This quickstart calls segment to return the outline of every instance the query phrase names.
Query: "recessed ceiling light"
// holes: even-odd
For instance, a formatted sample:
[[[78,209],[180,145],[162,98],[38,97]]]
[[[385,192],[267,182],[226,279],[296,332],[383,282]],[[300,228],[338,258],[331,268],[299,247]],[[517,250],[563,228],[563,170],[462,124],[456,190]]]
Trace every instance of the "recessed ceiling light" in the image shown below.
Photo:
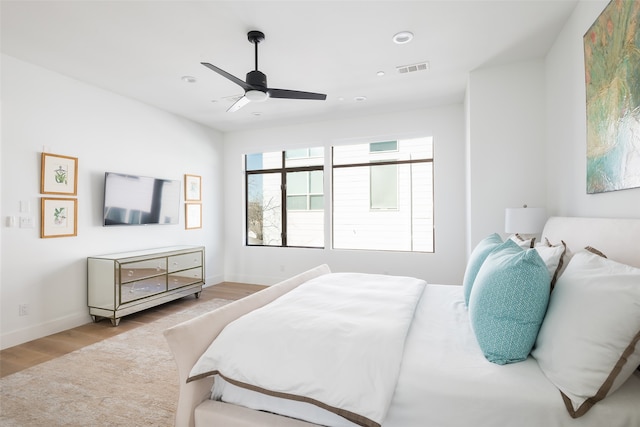
[[[366,101],[368,99],[364,96],[358,96],[354,97],[354,99],[357,103],[358,102]]]
[[[191,76],[184,76],[180,79],[182,79],[182,81],[189,83],[193,83],[197,82],[197,79],[195,77]]]
[[[412,40],[414,36],[412,32],[408,31],[401,31],[393,36],[393,41],[397,44],[403,44],[408,43]]]
[[[385,72],[383,71],[379,71],[375,74],[380,77],[381,77],[385,75]]]

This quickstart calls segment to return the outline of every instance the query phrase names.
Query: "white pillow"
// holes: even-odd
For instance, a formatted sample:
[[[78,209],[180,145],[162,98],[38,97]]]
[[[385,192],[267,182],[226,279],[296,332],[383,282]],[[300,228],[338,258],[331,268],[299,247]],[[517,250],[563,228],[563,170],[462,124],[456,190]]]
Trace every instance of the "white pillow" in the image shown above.
[[[561,243],[565,248],[565,252],[561,259],[561,263],[557,271],[556,280],[563,273],[570,261],[573,256],[573,253],[569,247],[565,243],[562,239]],[[548,238],[544,237],[544,241],[547,246],[558,246],[560,245],[555,245],[550,242]]]
[[[509,239],[513,240],[519,246],[524,249],[529,249],[534,247],[536,239],[536,237],[531,237],[533,238],[527,239],[523,238],[520,234],[517,233],[510,236]]]
[[[557,282],[551,296],[547,313],[540,330],[532,354],[547,377],[560,391],[569,414],[574,418],[584,415],[591,407],[621,386],[640,364],[640,274],[640,269],[618,263],[588,252],[579,252],[574,255],[566,269]]]
[[[566,246],[563,241],[562,244],[557,246],[553,246],[541,243],[535,245],[536,250],[546,265],[551,279],[551,291],[555,286],[559,273],[563,266],[563,258],[566,252]]]

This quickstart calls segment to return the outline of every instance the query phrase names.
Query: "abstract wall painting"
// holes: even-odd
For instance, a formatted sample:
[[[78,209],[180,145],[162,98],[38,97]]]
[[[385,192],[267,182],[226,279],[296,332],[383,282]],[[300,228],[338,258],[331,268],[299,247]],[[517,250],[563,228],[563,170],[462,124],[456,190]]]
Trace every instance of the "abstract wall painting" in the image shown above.
[[[591,194],[640,187],[640,1],[620,0],[612,0],[603,11],[584,36],[583,41],[584,45],[587,123],[587,193]]]

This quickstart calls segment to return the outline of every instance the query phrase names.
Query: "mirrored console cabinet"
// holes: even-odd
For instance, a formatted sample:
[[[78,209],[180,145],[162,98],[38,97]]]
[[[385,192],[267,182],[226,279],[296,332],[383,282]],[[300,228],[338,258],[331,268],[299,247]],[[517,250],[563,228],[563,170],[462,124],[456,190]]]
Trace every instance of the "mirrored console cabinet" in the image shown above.
[[[121,317],[176,299],[193,294],[198,298],[204,283],[204,262],[205,248],[201,246],[173,246],[169,247],[88,257],[88,300],[89,312],[95,323],[102,318],[109,318],[113,326],[118,326]]]

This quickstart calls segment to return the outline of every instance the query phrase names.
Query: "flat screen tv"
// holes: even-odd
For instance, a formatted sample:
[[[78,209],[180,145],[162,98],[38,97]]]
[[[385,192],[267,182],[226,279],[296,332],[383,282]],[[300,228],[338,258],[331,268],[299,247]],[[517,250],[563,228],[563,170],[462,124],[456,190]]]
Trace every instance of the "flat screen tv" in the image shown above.
[[[129,225],[174,224],[179,223],[181,181],[123,174],[110,172],[105,172],[104,197],[103,226]]]

